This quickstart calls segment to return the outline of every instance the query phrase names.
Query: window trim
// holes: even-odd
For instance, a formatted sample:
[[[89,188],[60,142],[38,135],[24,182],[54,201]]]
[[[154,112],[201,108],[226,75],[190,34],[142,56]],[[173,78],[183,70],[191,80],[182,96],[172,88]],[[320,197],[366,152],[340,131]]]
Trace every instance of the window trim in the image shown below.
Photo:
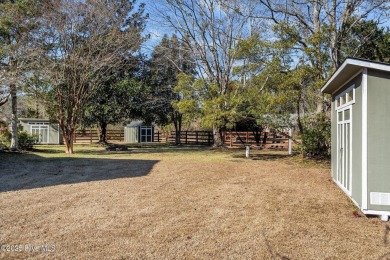
[[[43,124],[31,124],[30,127],[30,134],[34,133],[33,132],[33,129],[38,130],[39,134],[40,135],[41,135],[41,131],[46,130],[47,130],[46,142],[41,142],[39,139],[38,142],[40,144],[49,144],[50,142],[50,129],[49,125]]]
[[[139,142],[144,143],[152,143],[153,141],[154,132],[153,131],[153,127],[151,126],[141,126],[139,130],[140,132],[140,138]],[[143,137],[145,137],[145,141],[142,140]],[[148,130],[150,130],[150,134],[148,134]],[[143,134],[143,129],[145,132],[145,134]]]
[[[346,107],[355,103],[356,95],[356,91],[355,84],[353,84],[335,97],[335,110],[337,111],[342,109]],[[352,100],[349,100],[349,96],[348,93],[352,90],[353,92],[353,96]],[[344,97],[345,99],[345,103],[341,105],[340,106],[340,101],[341,97]]]

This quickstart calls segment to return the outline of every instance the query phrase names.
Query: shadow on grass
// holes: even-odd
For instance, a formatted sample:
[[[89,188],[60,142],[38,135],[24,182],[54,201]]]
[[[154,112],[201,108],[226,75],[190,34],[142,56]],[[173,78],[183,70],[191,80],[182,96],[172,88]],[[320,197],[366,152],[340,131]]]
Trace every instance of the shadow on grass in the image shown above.
[[[121,159],[93,158],[73,158],[65,157],[45,158],[35,154],[2,153],[0,156],[0,192],[46,187],[55,185],[72,184],[95,181],[110,180],[121,178],[134,178],[148,175],[153,167],[159,161],[155,160]]]
[[[166,153],[182,153],[209,150],[210,148],[209,146],[201,145],[173,145],[157,143],[153,143],[151,144],[122,144],[118,145],[114,144],[110,144],[106,147],[97,144],[79,145],[75,145],[75,154],[96,155],[125,154],[143,154]],[[60,154],[65,152],[63,146],[42,146],[36,145],[34,151],[34,152],[48,154]],[[115,147],[115,146],[122,147],[126,147],[128,150],[106,150],[107,147]]]

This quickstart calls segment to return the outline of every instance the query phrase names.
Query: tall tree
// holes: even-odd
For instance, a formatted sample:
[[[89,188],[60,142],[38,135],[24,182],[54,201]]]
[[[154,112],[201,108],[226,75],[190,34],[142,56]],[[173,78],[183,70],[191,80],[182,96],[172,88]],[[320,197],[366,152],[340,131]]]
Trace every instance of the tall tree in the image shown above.
[[[134,77],[126,77],[128,78],[117,80],[118,81],[113,80],[99,86],[92,95],[82,118],[82,125],[89,127],[96,125],[99,127],[99,143],[103,144],[107,143],[107,126],[110,124],[116,124],[127,121],[130,118],[142,118],[144,115],[142,107],[145,106],[150,94],[148,87]]]
[[[361,58],[380,61],[381,62],[390,62],[390,52],[389,48],[390,42],[390,33],[389,29],[380,28],[378,22],[371,20],[355,21],[355,19],[351,19],[348,23],[355,23],[351,30],[347,33],[343,40],[342,48],[341,52],[343,57],[351,56],[352,57]]]
[[[233,10],[246,7],[238,1],[230,1],[232,8],[226,7],[221,1],[215,0],[207,0],[203,1],[191,0],[165,0],[164,2],[167,8],[162,15],[171,28],[178,32],[181,38],[184,39],[193,52],[196,59],[198,74],[206,88],[212,89],[208,94],[206,113],[204,119],[204,124],[212,126],[214,133],[214,146],[222,146],[221,129],[227,124],[227,119],[225,116],[229,109],[226,97],[232,90],[232,72],[236,59],[232,53],[238,40],[248,35],[248,19],[238,14]]]
[[[160,44],[156,46],[153,52],[151,62],[151,71],[153,79],[151,83],[155,89],[160,101],[159,111],[162,116],[166,116],[166,123],[173,123],[175,130],[175,143],[180,145],[180,138],[183,120],[183,115],[172,102],[176,102],[182,98],[181,93],[174,92],[178,82],[178,74],[183,73],[189,75],[195,75],[195,66],[194,59],[186,42],[178,39],[177,35],[172,35],[171,39],[165,34]],[[161,111],[164,111],[164,115],[161,114]]]
[[[369,16],[375,16],[379,19],[386,15],[389,5],[387,0],[335,0],[331,1],[325,0],[317,0],[313,1],[309,0],[300,1],[288,0],[277,0],[273,1],[267,0],[258,0],[260,12],[255,17],[262,19],[266,19],[279,27],[283,31],[283,35],[289,35],[296,38],[296,44],[292,47],[300,53],[298,55],[316,71],[316,82],[323,82],[329,74],[341,65],[343,44],[347,43],[343,39],[359,22],[365,19]],[[317,112],[324,111],[323,97],[318,88],[317,95]],[[353,17],[354,22],[350,22]]]
[[[31,40],[33,36],[32,32],[36,29],[37,23],[36,21],[40,14],[39,3],[37,0],[5,0],[0,2],[0,86],[8,88],[5,95],[0,102],[4,104],[10,96],[12,109],[11,116],[11,126],[12,130],[11,145],[11,150],[17,150],[18,146],[17,133],[17,99],[18,93],[29,72],[32,68],[35,53],[31,49]]]
[[[58,121],[63,135],[66,153],[73,153],[73,138],[74,132],[80,122],[81,117],[89,99],[99,85],[107,81],[115,69],[122,69],[125,65],[123,61],[138,51],[143,40],[141,34],[144,28],[145,17],[143,4],[137,5],[136,0],[115,0],[101,1],[97,0],[85,1],[48,0],[43,7],[45,14],[41,20],[41,34],[38,42],[41,52],[43,73],[50,79],[55,117]]]

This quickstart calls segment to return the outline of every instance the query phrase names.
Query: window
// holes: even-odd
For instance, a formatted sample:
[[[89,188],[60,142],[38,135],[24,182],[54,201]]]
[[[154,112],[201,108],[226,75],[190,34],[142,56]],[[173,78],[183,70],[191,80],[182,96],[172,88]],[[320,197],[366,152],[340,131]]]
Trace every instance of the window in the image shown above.
[[[347,109],[345,110],[344,111],[344,119],[345,121],[350,120],[350,111],[351,110]]]
[[[49,141],[49,129],[47,125],[46,125],[35,124],[31,125],[31,134],[38,135],[39,141],[39,143],[48,143]]]
[[[153,142],[153,128],[151,127],[147,127],[143,126],[141,127],[140,128],[140,142],[144,143],[145,142]]]
[[[354,94],[353,96],[354,91],[352,90],[350,90],[347,94],[347,100],[350,101],[354,101]]]
[[[355,85],[353,85],[348,88],[348,89],[344,91],[335,98],[335,108],[338,109],[342,108],[348,105],[355,103]]]
[[[32,125],[49,125],[49,123],[45,122],[30,122],[27,124]]]
[[[338,121],[343,121],[343,113],[342,112],[338,112]]]

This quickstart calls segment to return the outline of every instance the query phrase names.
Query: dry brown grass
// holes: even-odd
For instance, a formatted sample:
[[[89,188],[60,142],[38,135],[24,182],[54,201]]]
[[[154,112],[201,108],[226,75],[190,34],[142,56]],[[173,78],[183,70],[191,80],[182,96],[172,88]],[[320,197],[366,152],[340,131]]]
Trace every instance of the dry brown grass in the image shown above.
[[[385,258],[390,251],[385,224],[374,218],[359,217],[355,208],[330,179],[330,170],[326,164],[312,164],[277,153],[254,152],[253,160],[243,159],[244,150],[215,151],[207,149],[156,147],[131,148],[129,152],[104,152],[100,147],[80,146],[76,150],[77,154],[68,156],[58,152],[59,147],[40,147],[44,150],[28,154],[0,154],[0,245],[54,245],[54,252],[12,252],[0,251],[0,258],[18,258],[113,259],[374,259]]]

